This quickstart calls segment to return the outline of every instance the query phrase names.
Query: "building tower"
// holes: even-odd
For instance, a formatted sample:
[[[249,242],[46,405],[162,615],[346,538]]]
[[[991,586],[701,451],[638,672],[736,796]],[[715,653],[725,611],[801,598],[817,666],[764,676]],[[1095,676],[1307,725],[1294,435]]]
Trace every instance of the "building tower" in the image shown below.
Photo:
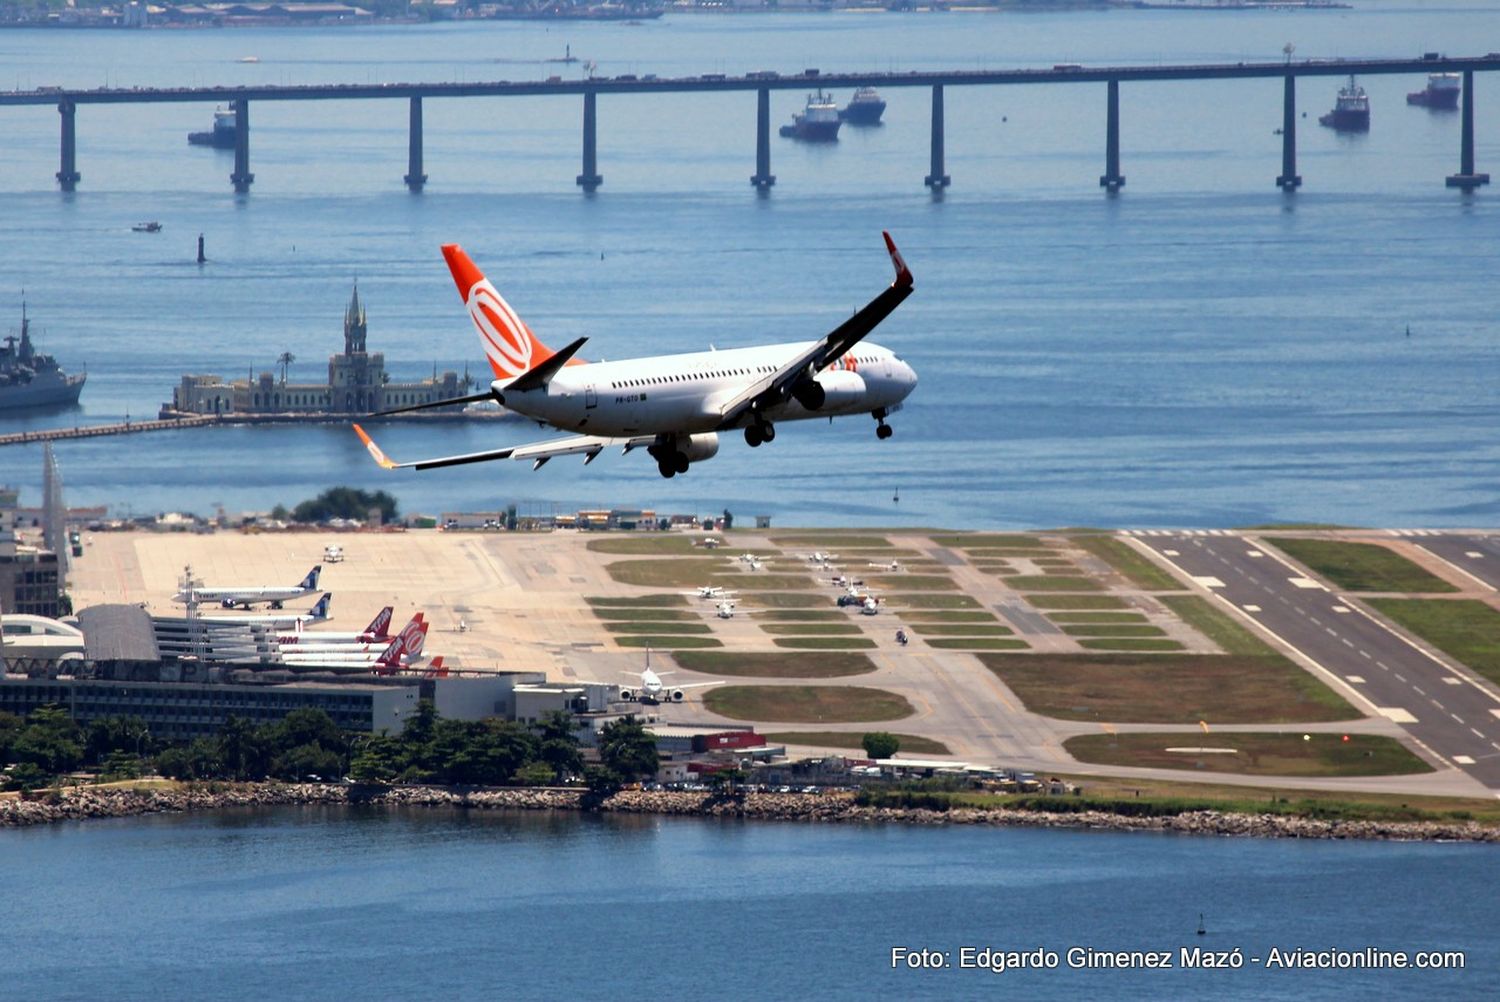
[[[344,326],[345,355],[364,354],[366,350],[366,341],[367,327],[365,310],[359,299],[356,281],[350,303],[345,313]]]

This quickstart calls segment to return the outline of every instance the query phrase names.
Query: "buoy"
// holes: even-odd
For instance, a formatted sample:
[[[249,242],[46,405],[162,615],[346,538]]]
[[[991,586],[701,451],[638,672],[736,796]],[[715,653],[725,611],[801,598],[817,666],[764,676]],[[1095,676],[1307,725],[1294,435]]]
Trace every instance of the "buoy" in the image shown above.
[[[1198,936],[1206,935],[1206,930],[1203,919],[1203,914],[1200,912],[1200,920],[1196,931]]]

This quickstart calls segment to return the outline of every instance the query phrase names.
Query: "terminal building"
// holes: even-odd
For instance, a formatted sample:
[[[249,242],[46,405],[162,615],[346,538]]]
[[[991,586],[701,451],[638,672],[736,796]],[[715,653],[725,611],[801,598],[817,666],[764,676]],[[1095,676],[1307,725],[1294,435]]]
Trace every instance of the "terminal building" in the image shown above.
[[[367,351],[367,316],[356,286],[344,316],[344,352],[329,357],[326,383],[290,383],[271,372],[228,382],[218,375],[184,375],[173,393],[172,402],[162,408],[162,418],[199,414],[344,416],[453,398],[466,394],[470,381],[451,370],[426,381],[399,382],[389,379],[383,353]]]

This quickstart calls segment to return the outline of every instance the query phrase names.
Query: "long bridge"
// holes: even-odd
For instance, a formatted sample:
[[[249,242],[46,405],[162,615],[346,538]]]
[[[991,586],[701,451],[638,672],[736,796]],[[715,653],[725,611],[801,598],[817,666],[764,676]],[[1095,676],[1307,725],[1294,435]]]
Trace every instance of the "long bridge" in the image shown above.
[[[1474,73],[1500,70],[1500,51],[1481,56],[1448,58],[1431,53],[1408,59],[1344,59],[1218,64],[1102,67],[1063,63],[1046,69],[823,73],[813,68],[789,76],[765,70],[734,77],[718,74],[672,78],[624,76],[568,80],[362,84],[225,87],[57,89],[0,92],[0,105],[56,105],[61,117],[60,166],[55,176],[62,191],[74,191],[82,177],[77,164],[75,115],[79,105],[208,102],[236,102],[235,171],[229,176],[236,193],[247,193],[255,178],[250,169],[250,107],[260,101],[366,100],[406,99],[409,103],[409,156],[405,184],[418,192],[428,180],[423,168],[423,100],[433,98],[582,95],[582,170],[575,182],[590,193],[604,182],[597,165],[596,123],[598,95],[754,91],[757,97],[755,170],[750,183],[763,192],[776,182],[770,168],[770,91],[822,87],[931,88],[930,169],[923,183],[938,190],[952,183],[945,169],[943,112],[945,87],[1105,83],[1106,89],[1105,171],[1099,185],[1113,193],[1126,183],[1120,167],[1119,89],[1122,84],[1158,81],[1276,78],[1283,79],[1282,165],[1275,184],[1289,192],[1302,184],[1296,168],[1296,84],[1299,77],[1448,73],[1462,73],[1461,131],[1458,172],[1446,177],[1446,185],[1468,191],[1489,182],[1488,174],[1476,172],[1474,162]]]

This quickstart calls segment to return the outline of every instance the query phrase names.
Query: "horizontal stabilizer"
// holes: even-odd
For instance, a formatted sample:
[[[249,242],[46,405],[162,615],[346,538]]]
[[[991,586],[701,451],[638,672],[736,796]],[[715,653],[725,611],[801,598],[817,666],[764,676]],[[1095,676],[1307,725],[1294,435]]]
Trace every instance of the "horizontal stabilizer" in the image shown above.
[[[544,387],[563,366],[567,364],[588,339],[582,336],[506,384],[504,392],[523,392]]]
[[[374,412],[369,417],[380,417],[427,409],[468,404],[477,402],[496,401],[496,397],[492,391],[487,391],[462,397],[411,405]]]

